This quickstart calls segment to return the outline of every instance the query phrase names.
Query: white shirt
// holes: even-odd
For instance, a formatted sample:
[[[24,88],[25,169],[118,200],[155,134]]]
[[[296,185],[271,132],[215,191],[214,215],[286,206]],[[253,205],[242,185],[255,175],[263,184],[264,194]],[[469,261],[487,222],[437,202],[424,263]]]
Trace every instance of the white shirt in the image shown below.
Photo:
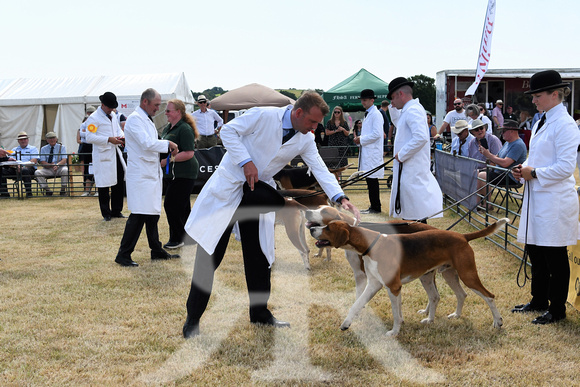
[[[465,110],[459,114],[456,110],[452,110],[447,113],[444,119],[444,122],[448,123],[450,127],[456,126],[455,125],[458,120],[466,120]],[[451,131],[452,140],[453,139],[457,136],[454,132]]]
[[[219,116],[215,110],[209,109],[205,112],[202,112],[200,108],[192,114],[196,122],[199,133],[204,136],[210,136],[215,134],[214,122],[217,121],[218,123],[218,127],[221,127],[223,124],[223,119]]]

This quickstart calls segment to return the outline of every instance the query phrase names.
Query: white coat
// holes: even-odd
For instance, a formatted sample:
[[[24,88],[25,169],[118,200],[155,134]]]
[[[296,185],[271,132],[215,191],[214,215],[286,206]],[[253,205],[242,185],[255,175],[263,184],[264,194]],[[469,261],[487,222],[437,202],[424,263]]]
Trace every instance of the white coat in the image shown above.
[[[561,103],[547,112],[545,124],[531,138],[528,158],[522,165],[528,165],[536,169],[537,178],[532,179],[526,183],[517,238],[518,242],[544,246],[564,246],[576,244],[578,237],[578,217],[579,205],[575,185],[574,173],[576,166],[577,147],[580,142],[580,135],[577,125]],[[532,129],[533,134],[538,124],[537,122]]]
[[[394,146],[394,153],[401,161],[393,160],[393,178],[390,202],[390,216],[410,220],[416,220],[433,215],[442,210],[443,204],[442,192],[435,178],[430,170],[430,141],[425,110],[417,99],[407,101],[402,110],[398,123]],[[400,189],[401,214],[395,212],[396,193]],[[400,188],[398,182],[400,161],[403,165]],[[434,217],[441,217],[444,215],[440,214]]]
[[[369,171],[384,163],[383,153],[384,151],[384,134],[383,127],[384,121],[382,115],[374,105],[367,110],[368,114],[363,120],[360,138],[359,167],[359,171]],[[367,177],[371,178],[384,178],[384,168],[380,168],[380,169]]]
[[[209,254],[213,253],[218,242],[225,231],[241,201],[243,193],[242,188],[246,180],[240,163],[250,158],[257,168],[260,180],[274,186],[273,176],[299,154],[310,168],[327,195],[331,198],[343,192],[334,176],[328,170],[317,150],[313,133],[302,134],[298,133],[283,145],[282,140],[283,134],[282,119],[285,112],[292,109],[291,105],[284,108],[252,108],[244,114],[223,126],[220,133],[223,143],[227,150],[218,168],[204,186],[193,206],[185,227],[188,234]],[[260,215],[259,227],[260,243],[263,252],[271,265],[274,261],[274,228],[275,212]]]
[[[158,132],[153,122],[149,119],[147,113],[139,106],[127,119],[125,126],[125,145],[128,157],[126,177],[127,197],[127,205],[132,214],[160,215],[162,199],[162,170],[160,164],[160,153],[167,153],[169,148],[169,141],[158,139]]]
[[[117,154],[119,155],[125,171],[126,167],[121,151],[118,146],[108,142],[108,137],[122,137],[123,135],[115,112],[111,112],[112,120],[110,120],[100,106],[94,113],[89,116],[80,129],[86,128],[85,137],[87,143],[93,144],[92,156],[93,164],[93,171],[96,187],[110,187],[117,184]]]

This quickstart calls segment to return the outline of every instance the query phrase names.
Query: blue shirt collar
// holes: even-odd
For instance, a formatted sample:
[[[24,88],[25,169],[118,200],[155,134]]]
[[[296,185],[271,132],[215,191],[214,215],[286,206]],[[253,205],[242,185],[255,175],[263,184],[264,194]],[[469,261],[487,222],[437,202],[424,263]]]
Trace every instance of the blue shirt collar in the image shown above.
[[[287,109],[284,113],[283,117],[282,118],[282,128],[285,129],[292,129],[293,127],[291,120],[291,113],[292,109]]]

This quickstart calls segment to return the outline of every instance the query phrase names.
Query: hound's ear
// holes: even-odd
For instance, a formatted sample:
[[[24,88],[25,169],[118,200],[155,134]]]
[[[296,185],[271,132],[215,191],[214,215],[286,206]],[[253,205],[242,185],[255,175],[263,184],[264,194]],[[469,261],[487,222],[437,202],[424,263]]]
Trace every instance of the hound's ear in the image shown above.
[[[343,224],[336,222],[332,222],[327,226],[332,238],[330,241],[332,246],[336,248],[339,248],[347,244],[349,237],[349,230],[345,227],[343,222]]]

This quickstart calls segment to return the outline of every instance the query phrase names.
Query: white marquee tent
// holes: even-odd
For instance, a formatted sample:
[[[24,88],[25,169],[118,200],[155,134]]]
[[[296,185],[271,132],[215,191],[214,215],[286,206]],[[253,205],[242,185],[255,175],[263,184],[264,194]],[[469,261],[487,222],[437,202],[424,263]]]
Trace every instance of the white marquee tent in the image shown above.
[[[78,146],[76,142],[76,133],[85,115],[85,110],[88,105],[100,106],[100,102],[98,97],[107,91],[113,92],[117,97],[119,104],[118,110],[127,115],[138,106],[141,93],[146,89],[151,87],[157,90],[161,95],[163,102],[173,98],[177,98],[185,101],[188,112],[192,110],[193,98],[183,73],[131,75],[62,78],[0,80],[0,145],[9,150],[18,145],[16,139],[19,131],[26,131],[30,138],[30,144],[39,148],[46,132],[55,131],[61,143],[66,146],[68,153],[76,152]],[[164,109],[160,109],[155,119],[158,129],[165,123]]]

